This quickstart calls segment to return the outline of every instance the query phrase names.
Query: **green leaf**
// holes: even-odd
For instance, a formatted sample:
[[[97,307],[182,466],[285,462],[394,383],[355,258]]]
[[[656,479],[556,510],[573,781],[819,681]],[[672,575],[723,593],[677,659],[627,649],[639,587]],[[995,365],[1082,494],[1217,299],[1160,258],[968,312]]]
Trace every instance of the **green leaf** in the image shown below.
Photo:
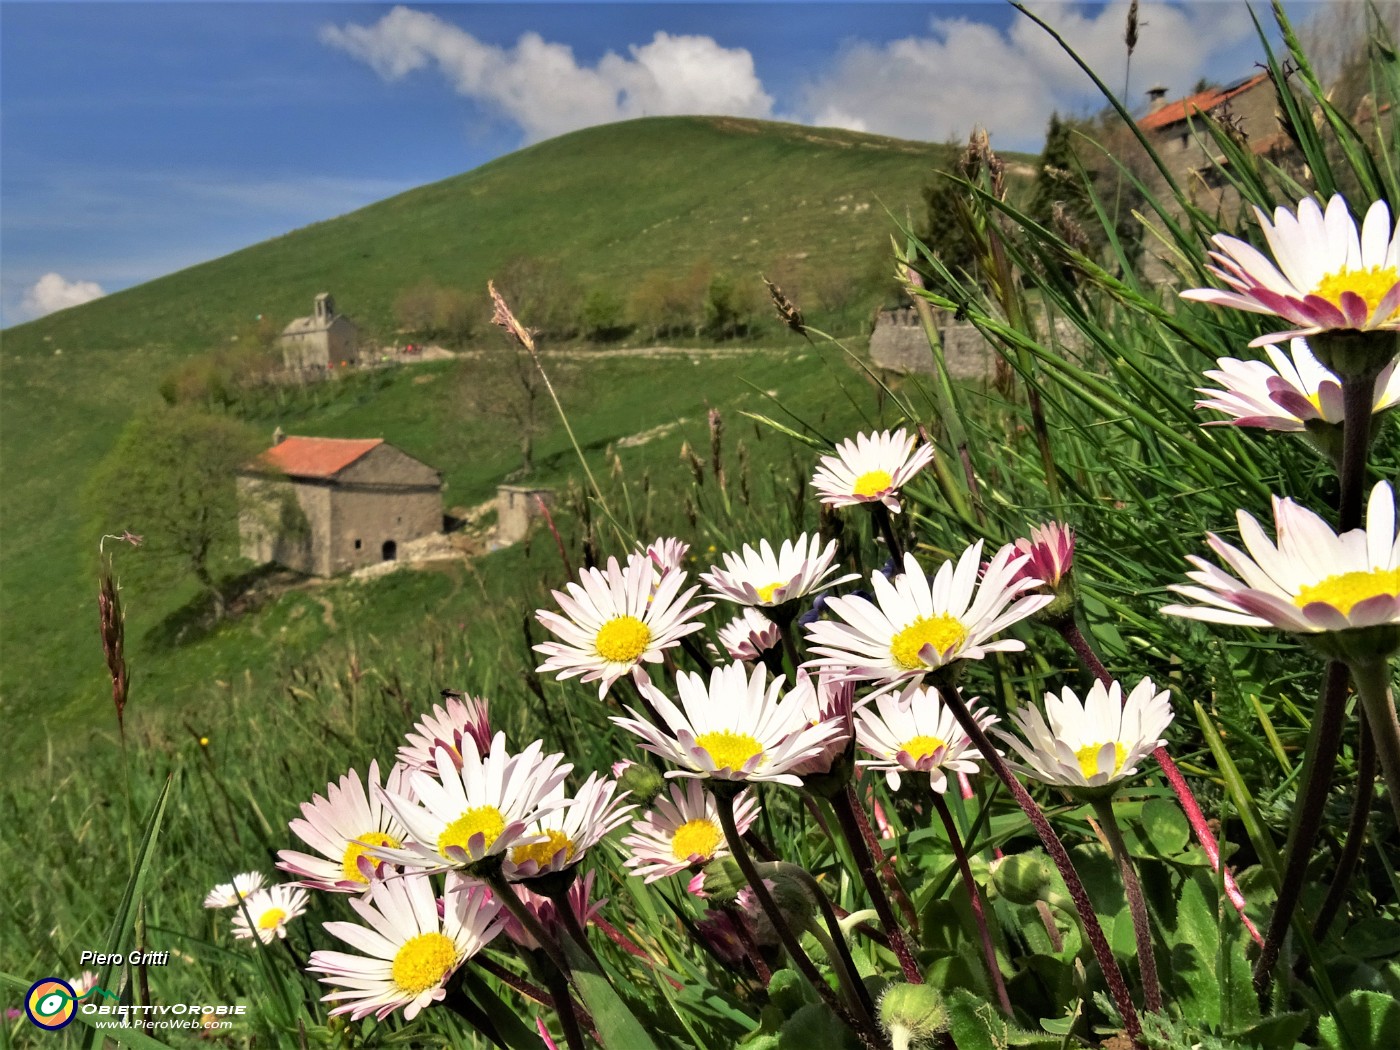
[[[154,856],[155,845],[162,825],[174,774],[168,775],[145,821],[133,868],[107,937],[102,943],[111,947],[113,958],[122,958],[126,950],[127,940],[134,925],[139,897]],[[99,971],[98,986],[109,989],[112,985],[112,976],[117,964],[109,963]],[[93,1029],[84,1045],[90,1050],[100,1045],[102,1037],[97,1029]]]
[[[1164,857],[1175,856],[1186,849],[1190,839],[1189,824],[1179,805],[1164,799],[1150,799],[1142,807],[1141,822],[1146,840],[1157,854]]]
[[[960,988],[949,993],[946,1000],[950,1022],[950,1034],[958,1050],[1008,1050],[1013,1047],[1023,1047],[1032,1050],[1058,1050],[1062,1039],[1049,1035],[1025,1031],[1007,1021],[996,1006]]]
[[[500,1037],[511,1050],[538,1050],[540,1041],[538,1033],[524,1024],[520,1019],[520,1010],[505,1003],[469,965],[462,968],[460,977],[462,989],[490,1019]]]
[[[561,937],[561,946],[568,956],[575,984],[593,1018],[599,1036],[607,1050],[659,1050],[646,1029],[636,1018],[617,994],[608,980],[570,939]]]
[[[1325,1050],[1395,1050],[1396,1033],[1400,1031],[1400,1002],[1391,996],[1371,991],[1353,991],[1339,1001],[1334,1013],[1321,1019],[1318,1028],[1320,1046]]]

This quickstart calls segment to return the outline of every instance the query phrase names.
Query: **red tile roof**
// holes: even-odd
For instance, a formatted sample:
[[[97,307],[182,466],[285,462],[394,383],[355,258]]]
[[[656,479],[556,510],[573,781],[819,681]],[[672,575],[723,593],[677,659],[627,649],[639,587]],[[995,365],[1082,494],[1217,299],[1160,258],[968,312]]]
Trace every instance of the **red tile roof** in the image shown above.
[[[331,478],[382,443],[384,439],[342,439],[290,436],[260,455],[255,465],[297,477]]]
[[[1268,72],[1260,72],[1254,76],[1225,88],[1211,88],[1168,104],[1138,120],[1139,127],[1145,130],[1158,130],[1184,120],[1210,111],[1267,79]]]

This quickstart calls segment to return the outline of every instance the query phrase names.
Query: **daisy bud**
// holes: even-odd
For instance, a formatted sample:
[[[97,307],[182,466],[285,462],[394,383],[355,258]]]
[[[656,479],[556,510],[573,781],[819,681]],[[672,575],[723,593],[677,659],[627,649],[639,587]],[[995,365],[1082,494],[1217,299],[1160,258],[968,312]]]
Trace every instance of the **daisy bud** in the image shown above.
[[[809,986],[796,970],[789,968],[784,968],[773,973],[768,986],[769,1001],[786,1015],[791,1014],[812,1000],[808,991]]]
[[[935,1039],[948,1028],[948,1015],[943,1003],[943,996],[931,985],[894,984],[881,997],[878,1006],[879,1021],[889,1035],[894,1050],[935,1045]]]
[[[1053,863],[1047,855],[1039,851],[1004,856],[990,864],[990,888],[996,894],[1017,905],[1033,905],[1039,900],[1057,908],[1069,908],[1073,906]]]
[[[649,765],[633,762],[627,764],[618,777],[619,794],[628,795],[642,807],[648,807],[662,791],[665,786],[664,777]]]
[[[1070,526],[1054,521],[1030,529],[1030,538],[1018,538],[1013,545],[1017,554],[1025,555],[1027,559],[1013,577],[1017,580],[1039,580],[1042,586],[1035,593],[1050,593],[1054,595],[1054,601],[1036,614],[1036,618],[1053,624],[1072,616],[1077,596],[1072,576],[1073,560],[1076,539],[1074,531]]]
[[[716,857],[706,865],[701,873],[704,896],[719,906],[726,906],[734,904],[742,891],[746,889],[748,884],[737,862],[730,856]],[[766,869],[772,865],[757,865],[762,877],[767,875]]]

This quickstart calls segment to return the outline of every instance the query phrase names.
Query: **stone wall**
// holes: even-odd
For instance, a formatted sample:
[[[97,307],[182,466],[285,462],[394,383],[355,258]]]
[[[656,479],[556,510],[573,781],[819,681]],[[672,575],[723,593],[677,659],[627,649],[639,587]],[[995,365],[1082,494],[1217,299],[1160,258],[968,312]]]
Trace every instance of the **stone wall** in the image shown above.
[[[330,575],[326,555],[330,537],[330,491],[328,486],[262,476],[244,475],[237,479],[239,502],[240,554],[258,564],[275,563],[309,575]]]
[[[912,307],[880,312],[870,342],[870,356],[875,367],[902,374],[934,375],[934,357],[916,311]],[[945,359],[950,375],[956,379],[975,382],[990,379],[996,354],[973,325],[954,322],[935,313],[935,321],[943,346]]]
[[[549,489],[500,484],[497,489],[497,512],[496,545],[504,546],[520,542],[527,536],[532,520],[539,516],[539,499],[548,506],[553,504],[553,492]]]

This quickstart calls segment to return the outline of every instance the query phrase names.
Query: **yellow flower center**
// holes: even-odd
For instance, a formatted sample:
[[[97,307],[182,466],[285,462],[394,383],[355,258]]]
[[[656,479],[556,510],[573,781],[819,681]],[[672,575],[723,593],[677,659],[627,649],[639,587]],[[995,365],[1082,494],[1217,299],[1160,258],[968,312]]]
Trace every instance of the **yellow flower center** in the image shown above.
[[[722,832],[716,823],[708,819],[698,818],[686,822],[677,828],[672,840],[672,855],[678,860],[685,861],[694,856],[706,859],[713,857],[723,839]]]
[[[1328,577],[1318,583],[1301,587],[1293,600],[1297,607],[1302,608],[1313,602],[1323,602],[1334,607],[1344,615],[1348,615],[1355,605],[1367,599],[1382,595],[1400,598],[1400,569],[1377,569],[1368,571],[1354,571]]]
[[[762,754],[764,750],[763,745],[751,735],[725,730],[707,732],[696,737],[696,744],[708,752],[717,769],[739,770],[751,759]]]
[[[635,663],[646,650],[651,640],[651,631],[644,623],[634,617],[624,615],[610,620],[599,629],[595,641],[596,652],[604,659],[613,663]]]
[[[415,995],[443,983],[456,964],[457,948],[453,941],[442,933],[433,932],[420,934],[409,939],[399,948],[392,963],[391,976],[398,989],[407,994]]]
[[[261,914],[258,920],[258,927],[262,930],[274,930],[285,920],[286,916],[285,910],[280,908],[271,908]]]
[[[925,645],[931,645],[941,654],[961,645],[967,639],[967,631],[959,620],[946,614],[939,614],[933,617],[919,617],[914,622],[897,633],[891,641],[890,652],[896,663],[905,670],[915,670],[929,666],[918,655]]]
[[[765,603],[771,603],[774,599],[775,592],[780,588],[786,586],[788,581],[775,582],[756,588],[757,593],[761,601]]]
[[[470,809],[448,824],[439,835],[437,846],[439,853],[445,855],[449,847],[456,846],[470,852],[469,841],[478,833],[484,835],[487,849],[504,831],[506,822],[499,810],[489,805]]]
[[[908,754],[916,762],[926,757],[931,757],[941,748],[946,747],[946,741],[934,735],[918,735],[907,741],[901,746],[901,750]]]
[[[873,470],[861,474],[855,481],[853,488],[853,494],[862,497],[875,497],[887,491],[893,485],[893,479],[891,474],[883,470]]]
[[[343,855],[342,868],[345,879],[360,883],[369,882],[358,866],[358,859],[366,853],[368,847],[373,846],[387,847],[395,849],[401,848],[401,842],[383,832],[371,831],[359,836],[357,840],[348,843]]]
[[[1340,306],[1341,295],[1349,290],[1363,299],[1369,312],[1374,311],[1384,297],[1400,279],[1400,270],[1395,267],[1379,267],[1374,266],[1365,269],[1337,271],[1322,278],[1312,293]],[[1398,309],[1391,317],[1400,314]]]
[[[561,849],[565,850],[565,858],[566,862],[573,858],[575,851],[575,844],[563,831],[551,830],[543,832],[548,837],[537,842],[514,847],[511,853],[511,860],[517,865],[521,865],[531,860],[535,861],[539,867],[544,868]]]
[[[1103,746],[1103,743],[1087,744],[1075,752],[1082,773],[1087,780],[1098,774],[1098,755]],[[1114,741],[1115,756],[1112,774],[1116,775],[1122,767],[1126,756],[1126,750],[1121,743]]]

